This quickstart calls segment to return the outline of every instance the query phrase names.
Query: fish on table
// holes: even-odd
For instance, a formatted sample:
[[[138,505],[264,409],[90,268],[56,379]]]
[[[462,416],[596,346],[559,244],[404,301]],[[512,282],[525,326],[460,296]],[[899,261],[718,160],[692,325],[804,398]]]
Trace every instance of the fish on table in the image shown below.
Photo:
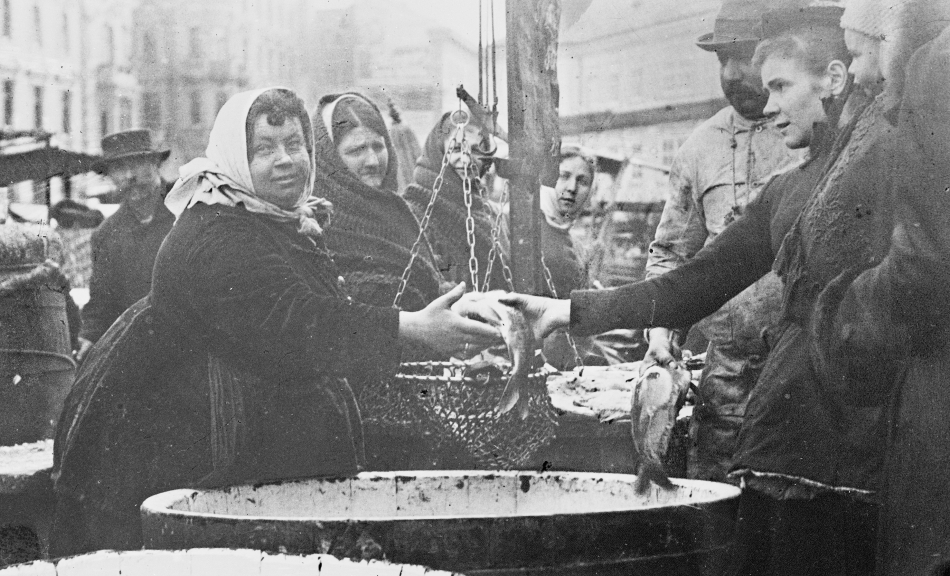
[[[636,492],[642,494],[647,492],[652,483],[666,489],[674,488],[662,463],[663,458],[667,451],[678,414],[686,399],[690,384],[691,374],[680,362],[674,361],[667,366],[655,365],[649,367],[642,373],[634,386],[631,402],[631,432],[634,450],[634,458],[637,468]]]

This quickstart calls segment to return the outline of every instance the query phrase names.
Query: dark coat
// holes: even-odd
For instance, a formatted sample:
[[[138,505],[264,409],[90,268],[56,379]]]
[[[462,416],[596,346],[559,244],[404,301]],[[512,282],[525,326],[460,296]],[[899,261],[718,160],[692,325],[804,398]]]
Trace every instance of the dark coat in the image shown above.
[[[810,359],[812,337],[808,324],[797,311],[786,306],[783,323],[769,334],[772,345],[765,367],[751,395],[737,446],[734,471],[778,498],[802,496],[825,490],[870,498],[877,485],[880,463],[881,439],[878,412],[853,414],[842,407],[840,400],[829,395]],[[582,291],[572,294],[571,329],[589,334],[618,327],[687,326],[708,315],[772,268],[774,259],[812,197],[821,193],[828,177],[827,161],[853,157],[848,129],[829,153],[823,150],[809,162],[770,181],[760,197],[749,205],[747,214],[728,227],[691,261],[661,277],[607,291]],[[837,183],[868,193],[862,208],[876,212],[874,180],[864,180],[870,172],[853,181]],[[803,272],[824,270],[811,259],[806,259]],[[790,300],[808,308],[795,289]],[[867,151],[864,145],[873,141],[862,141],[860,151]],[[817,291],[808,292],[813,304]],[[863,131],[860,119],[854,131]]]
[[[880,574],[892,575],[944,574],[950,565],[950,376],[950,145],[950,48],[950,28],[916,52],[908,68],[901,109],[898,139],[905,147],[893,196],[893,220],[887,253],[879,264],[855,277],[842,276],[840,295],[828,295],[830,317],[829,356],[858,359],[847,368],[859,370],[865,365],[889,365],[904,369],[894,388],[887,388],[879,382],[855,380],[851,390],[855,397],[889,395],[891,418],[887,452],[880,562]]]
[[[152,293],[127,311],[100,340],[80,370],[57,430],[54,473],[57,508],[50,552],[57,555],[103,548],[133,548],[141,545],[137,507],[146,496],[173,488],[210,486],[308,476],[347,475],[357,471],[362,459],[362,434],[352,392],[343,376],[394,373],[399,358],[397,310],[360,305],[342,295],[337,272],[324,246],[297,233],[294,224],[277,222],[238,208],[198,205],[184,212],[157,256]]]
[[[438,261],[439,270],[447,281],[472,283],[469,265],[470,249],[466,233],[467,210],[464,200],[464,187],[462,179],[450,166],[445,166],[443,178],[426,231],[426,235]],[[441,168],[445,151],[444,142],[447,133],[442,129],[449,114],[445,114],[428,136],[413,173],[413,183],[402,193],[416,217],[421,221],[432,196],[434,186]],[[478,290],[481,290],[488,267],[492,246],[492,231],[495,226],[497,214],[479,192],[480,181],[471,178],[472,206],[472,215],[474,223],[475,255],[478,268]],[[496,257],[492,265],[489,289],[510,289],[505,280],[500,260]],[[506,229],[503,225],[498,227],[502,256],[510,264]]]
[[[125,203],[93,233],[91,241],[92,267],[89,290],[90,298],[82,310],[82,327],[79,336],[95,343],[125,310],[148,293],[151,287],[153,264],[162,242],[176,220],[159,198],[154,218],[146,225],[141,224]]]
[[[409,263],[411,248],[420,234],[419,223],[407,204],[397,193],[398,158],[388,133],[384,136],[389,155],[387,170],[380,188],[368,186],[348,170],[342,161],[321,117],[321,110],[341,95],[333,94],[322,97],[313,121],[316,174],[314,194],[332,202],[334,207],[331,223],[326,232],[326,242],[346,281],[348,293],[359,302],[376,306],[392,306],[404,271]],[[428,243],[423,238],[400,304],[402,310],[419,311],[439,295],[442,279]],[[384,124],[381,115],[378,123]]]
[[[562,297],[568,296],[573,290],[586,288],[588,284],[587,271],[582,265],[574,248],[569,229],[557,228],[545,222],[540,227],[541,250],[544,257],[544,262],[550,272],[554,287],[558,295]],[[549,287],[545,286],[545,294],[550,295]]]

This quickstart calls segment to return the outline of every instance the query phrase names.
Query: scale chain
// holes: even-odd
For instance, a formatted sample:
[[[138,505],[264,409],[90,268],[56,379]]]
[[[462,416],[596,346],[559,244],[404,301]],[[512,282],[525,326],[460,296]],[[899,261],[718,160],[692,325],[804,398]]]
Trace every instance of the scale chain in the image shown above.
[[[556,289],[554,285],[552,275],[545,261],[544,255],[542,252],[540,260],[545,281],[553,298],[557,299],[558,297]],[[579,353],[575,342],[573,338],[569,333],[565,332],[567,340],[572,349],[577,366],[583,367],[584,365],[583,360]]]
[[[437,196],[443,184],[445,171],[448,164],[448,153],[446,152],[443,157],[441,167],[433,185],[432,194],[419,225],[420,231],[410,251],[410,257],[409,262],[402,274],[397,292],[393,304],[397,308],[407,286],[414,262],[418,255],[419,250],[424,240],[429,221],[436,201]]]
[[[477,290],[478,284],[478,262],[475,253],[475,223],[472,211],[472,205],[473,199],[471,187],[471,180],[468,173],[470,166],[466,164],[464,172],[463,185],[463,196],[467,212],[466,221],[466,234],[470,255],[468,264],[470,273],[472,290]],[[471,158],[470,146],[464,138],[464,131],[462,144],[463,150]]]
[[[482,292],[488,291],[491,274],[496,256],[501,263],[503,276],[510,291],[514,291],[513,276],[510,269],[504,259],[504,252],[501,244],[499,231],[504,213],[502,209],[499,209],[492,227],[491,248],[488,255],[488,261],[483,282]],[[508,202],[508,186],[506,182],[504,188],[500,202],[502,207]]]

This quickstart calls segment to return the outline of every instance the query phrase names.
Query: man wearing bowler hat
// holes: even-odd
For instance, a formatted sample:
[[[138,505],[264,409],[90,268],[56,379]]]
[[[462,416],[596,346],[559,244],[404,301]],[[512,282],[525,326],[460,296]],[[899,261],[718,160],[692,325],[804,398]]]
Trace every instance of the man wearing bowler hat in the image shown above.
[[[105,136],[102,140],[103,157],[93,168],[109,177],[115,185],[121,198],[120,208],[100,226],[92,236],[92,258],[93,268],[90,283],[90,299],[82,311],[82,326],[76,358],[80,362],[91,347],[126,309],[150,292],[153,263],[162,241],[174,223],[174,216],[164,207],[163,198],[169,187],[160,178],[159,167],[168,158],[170,150],[154,150],[149,130],[130,130]]]
[[[677,153],[671,168],[671,191],[650,249],[646,270],[648,279],[662,274],[684,264],[742,214],[747,204],[756,198],[770,175],[798,162],[800,155],[784,146],[781,134],[763,114],[769,95],[762,85],[759,71],[751,62],[760,34],[762,14],[768,9],[768,0],[725,0],[713,26],[713,32],[701,36],[696,43],[701,49],[715,53],[719,60],[721,86],[729,105],[696,128]],[[722,482],[731,468],[736,439],[745,411],[748,395],[764,364],[767,349],[762,338],[762,330],[776,321],[781,299],[781,282],[770,273],[696,326],[710,342],[699,387],[699,401],[691,422],[688,477]],[[654,327],[647,331],[649,347],[644,361],[667,364],[679,334],[670,327]]]

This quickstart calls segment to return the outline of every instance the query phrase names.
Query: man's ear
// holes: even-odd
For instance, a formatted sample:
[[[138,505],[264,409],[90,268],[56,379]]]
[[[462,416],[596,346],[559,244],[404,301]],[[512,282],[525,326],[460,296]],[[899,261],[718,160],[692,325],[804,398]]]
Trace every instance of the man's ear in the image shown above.
[[[848,66],[841,61],[836,59],[830,62],[827,67],[825,76],[826,80],[826,86],[830,91],[831,96],[840,96],[846,89],[848,81]]]

